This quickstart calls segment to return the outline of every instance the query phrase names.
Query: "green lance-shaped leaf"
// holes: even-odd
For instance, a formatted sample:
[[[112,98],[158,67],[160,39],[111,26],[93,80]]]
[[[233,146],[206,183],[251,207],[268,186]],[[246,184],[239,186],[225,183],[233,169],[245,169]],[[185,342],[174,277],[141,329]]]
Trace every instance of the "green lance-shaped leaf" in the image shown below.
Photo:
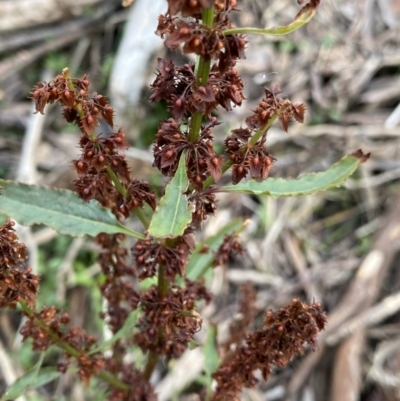
[[[186,277],[191,280],[195,280],[200,277],[203,277],[214,261],[214,253],[222,244],[226,235],[239,232],[244,226],[244,221],[237,219],[235,219],[218,231],[218,233],[208,238],[205,242],[198,244],[191,254],[185,269],[186,271]],[[206,248],[207,252],[204,252],[204,248]]]
[[[188,180],[186,172],[186,153],[184,152],[181,156],[178,168],[173,178],[166,187],[165,194],[161,199],[153,215],[148,231],[150,235],[159,238],[172,238],[180,236],[184,231],[192,219],[193,208],[188,203],[186,196],[182,193],[188,188]]]
[[[21,377],[17,379],[14,383],[9,386],[4,394],[0,399],[0,401],[4,401],[13,400],[19,397],[28,391],[42,386],[58,378],[62,374],[54,367],[46,367],[41,369],[42,364],[46,353],[42,353],[37,363]]]
[[[302,8],[291,23],[287,25],[283,26],[276,26],[269,28],[263,29],[248,27],[238,28],[234,28],[228,29],[223,31],[224,35],[237,34],[246,34],[267,35],[276,36],[285,35],[290,33],[298,29],[309,22],[315,14],[318,6],[319,1],[314,0]]]
[[[29,185],[11,181],[0,180],[0,184],[3,188],[0,198],[0,213],[5,214],[14,219],[20,224],[28,226],[35,224],[44,224],[54,229],[60,233],[73,236],[81,236],[88,235],[95,236],[102,232],[110,234],[121,233],[143,239],[144,235],[129,229],[120,224],[111,211],[103,207],[95,200],[85,203],[78,196],[75,192],[36,185]]]
[[[132,335],[139,316],[141,312],[141,308],[137,308],[137,309],[130,313],[121,329],[116,332],[111,338],[98,344],[92,348],[88,354],[90,355],[104,350],[117,341],[129,335]]]
[[[356,170],[360,163],[368,159],[370,153],[366,154],[360,150],[350,155],[344,157],[325,171],[316,173],[311,173],[303,176],[297,179],[269,178],[265,181],[259,182],[255,180],[251,180],[242,184],[233,185],[221,187],[218,191],[225,192],[230,192],[243,193],[257,195],[268,195],[274,198],[278,198],[284,196],[297,196],[313,194],[317,192],[342,185],[346,179]]]

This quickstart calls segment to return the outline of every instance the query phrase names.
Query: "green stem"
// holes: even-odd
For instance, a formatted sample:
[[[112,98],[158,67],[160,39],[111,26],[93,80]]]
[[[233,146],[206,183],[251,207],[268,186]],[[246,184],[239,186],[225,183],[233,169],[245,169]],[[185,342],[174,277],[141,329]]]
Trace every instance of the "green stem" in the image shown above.
[[[268,120],[265,126],[258,130],[252,137],[249,142],[249,146],[254,146],[261,137],[271,126],[276,119],[292,104],[289,100],[286,100],[282,106],[273,114],[271,116]]]
[[[67,67],[62,70],[62,74],[67,81],[67,84],[70,91],[75,93],[75,88],[71,77],[69,71],[69,70]],[[74,108],[77,112],[80,118],[84,118],[85,115],[84,112],[80,103],[76,103],[76,104],[74,107]]]
[[[199,61],[195,73],[197,86],[204,86],[208,81],[211,63],[211,59],[207,58],[203,56],[199,56]],[[196,112],[191,118],[188,138],[190,142],[195,142],[198,138],[201,127],[203,116],[202,112]],[[214,21],[214,7],[213,7],[203,10],[202,17],[202,21],[205,26],[212,28]]]
[[[158,294],[159,298],[164,298],[168,293],[169,287],[169,283],[167,279],[165,277],[165,267],[160,265],[159,267],[158,276]]]
[[[106,166],[106,170],[109,177],[112,181],[117,189],[120,193],[121,195],[125,196],[126,192],[126,190],[125,188],[112,169],[108,166]]]
[[[54,345],[64,350],[68,354],[73,357],[78,358],[82,356],[82,352],[77,350],[68,343],[60,339],[57,333],[56,333],[47,325],[40,319],[36,316],[34,310],[33,311],[23,299],[19,303],[22,309],[27,316],[35,319],[36,324],[49,335]],[[115,387],[125,391],[130,391],[130,386],[120,380],[115,376],[109,373],[104,371],[100,372],[93,371],[93,374]]]
[[[145,228],[147,229],[149,227],[150,223],[149,219],[146,217],[142,208],[137,208],[135,212],[137,216],[142,223]]]
[[[115,387],[127,392],[131,390],[131,386],[123,382],[114,375],[108,372],[104,371],[97,373],[96,375],[104,381]]]
[[[151,377],[156,365],[158,361],[158,354],[153,351],[150,351],[146,366],[143,373],[143,376],[145,380],[149,381]]]

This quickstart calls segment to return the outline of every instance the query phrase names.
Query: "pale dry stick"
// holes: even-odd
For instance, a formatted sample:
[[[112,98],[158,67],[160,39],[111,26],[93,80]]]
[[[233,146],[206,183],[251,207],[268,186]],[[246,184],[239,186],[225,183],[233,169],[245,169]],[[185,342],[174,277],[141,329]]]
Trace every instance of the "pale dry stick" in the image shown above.
[[[320,349],[316,352],[309,355],[303,360],[288,385],[288,396],[289,398],[297,392],[307,380],[312,371],[321,359],[326,346],[325,342],[327,337],[333,333],[352,316],[366,307],[370,307],[377,298],[379,289],[383,280],[396,253],[400,247],[400,222],[398,218],[400,214],[400,195],[397,195],[393,200],[391,209],[387,212],[383,228],[377,236],[372,249],[368,254],[360,266],[354,279],[336,309],[329,315],[327,319],[329,323],[326,329],[319,337]],[[336,385],[340,386],[340,382]]]
[[[352,258],[345,260],[337,260],[313,264],[309,270],[309,279],[316,286],[320,285],[327,290],[333,287],[347,282],[352,273],[360,264],[360,258]],[[291,281],[285,280],[280,283],[278,280],[274,281],[271,279],[266,283],[256,276],[254,281],[256,285],[269,285],[269,288],[260,290],[258,294],[256,306],[261,309],[267,304],[272,304],[281,305],[289,301],[293,298],[293,294],[303,289],[302,283],[297,278]],[[249,274],[249,282],[254,278]],[[239,270],[236,275],[239,281]],[[257,273],[262,276],[265,273]],[[315,354],[313,352],[310,357]]]
[[[59,235],[55,230],[49,227],[46,227],[42,229],[37,231],[38,232],[33,233],[33,238],[35,242],[38,246],[48,242],[55,238]]]
[[[91,38],[87,36],[83,36],[78,42],[74,51],[73,51],[71,59],[69,63],[69,69],[71,73],[73,76],[77,73],[79,66],[80,66],[83,59],[87,53],[91,43]]]
[[[59,35],[51,41],[46,41],[28,50],[21,50],[14,55],[7,58],[0,63],[0,83],[7,81],[17,73],[42,56],[52,50],[61,48],[76,40],[81,37],[83,33],[86,34],[99,30],[102,26],[101,21],[105,19],[116,6],[111,3],[101,4],[91,17],[85,17],[65,24],[66,28],[65,32],[59,32]]]
[[[385,298],[380,302],[367,310],[356,316],[346,323],[341,326],[336,332],[326,338],[326,343],[330,346],[334,346],[343,339],[354,333],[358,330],[376,325],[400,311],[400,291]]]
[[[200,347],[193,350],[186,350],[183,354],[174,364],[172,368],[167,375],[163,378],[161,382],[156,385],[156,390],[159,401],[168,401],[174,393],[177,393],[183,389],[200,375],[204,367],[204,354]]]
[[[377,71],[381,68],[382,62],[382,55],[372,54],[362,65],[362,68],[357,75],[355,75],[349,85],[348,92],[349,97],[352,99],[358,96],[366,86],[371,80]]]
[[[282,202],[282,206],[278,213],[278,215],[272,225],[269,229],[267,234],[261,245],[262,253],[263,266],[259,265],[265,270],[272,268],[271,261],[272,249],[280,234],[288,221],[288,216],[294,205],[297,199],[293,198],[287,198]]]
[[[365,188],[368,186],[373,187],[382,185],[394,180],[400,178],[400,168],[396,168],[374,176],[371,176],[367,179],[363,179],[355,181],[356,180],[348,179],[344,185],[348,189],[352,189],[350,190]]]
[[[384,126],[385,128],[390,129],[395,128],[400,122],[400,103],[399,103],[390,115],[385,121]]]
[[[76,0],[72,2],[68,0],[4,0],[0,2],[0,31],[12,31],[42,24],[48,24],[65,18],[65,15],[76,13],[78,7],[83,11],[85,6],[92,5],[100,2],[102,0]]]
[[[248,388],[244,388],[242,393],[243,397],[244,400],[249,401],[264,401],[265,399],[265,397],[261,390],[254,389]]]
[[[284,285],[284,280],[279,276],[253,270],[245,270],[239,269],[229,268],[226,273],[226,278],[231,282],[237,284],[243,284],[247,282],[250,282],[256,285],[266,285],[272,287],[276,289],[281,289]]]
[[[298,241],[294,237],[288,230],[284,230],[283,237],[283,245],[287,255],[289,259],[292,263],[307,294],[307,298],[311,300],[317,296],[317,292],[312,282],[309,278],[309,272],[307,268],[307,263],[301,250]]]
[[[40,113],[34,114],[35,108],[33,104],[31,109],[32,113],[28,121],[22,146],[22,150],[19,164],[16,176],[17,181],[29,184],[35,183],[37,179],[37,160],[36,156],[38,147],[40,142],[46,117]],[[28,227],[23,227],[17,224],[16,227],[20,240],[26,244],[27,244],[29,252],[29,263],[35,273],[37,273],[37,246],[32,237],[31,229]],[[53,75],[52,71],[47,69],[43,71],[41,78],[42,81],[49,81]]]
[[[116,122],[118,126],[124,126],[127,130],[131,122],[129,115],[133,107],[138,103],[142,88],[148,74],[148,62],[153,53],[157,51],[162,45],[162,41],[153,33],[157,28],[157,18],[161,13],[165,12],[167,7],[164,0],[152,0],[150,8],[148,0],[136,0],[129,11],[129,16],[124,30],[124,34],[118,49],[109,81],[109,90],[110,98],[118,119]]]
[[[361,94],[359,98],[360,102],[365,103],[376,106],[380,105],[389,101],[395,101],[399,98],[400,92],[400,77],[394,77],[384,82],[377,88],[371,89]]]
[[[318,125],[304,127],[300,125],[294,126],[290,133],[281,137],[286,140],[290,139],[299,135],[304,135],[308,137],[318,137],[322,135],[328,135],[336,137],[342,137],[344,138],[361,136],[361,137],[382,139],[384,137],[389,137],[400,138],[400,133],[398,128],[386,128],[380,125],[363,125],[342,127],[342,126],[331,124],[320,124]]]
[[[365,164],[360,166],[360,172],[362,177],[361,181],[365,183],[365,186],[362,188],[365,196],[362,196],[363,202],[362,206],[364,210],[366,210],[367,215],[369,220],[373,219],[376,213],[376,209],[379,204],[379,196],[376,189],[374,185],[371,185],[371,180],[373,181],[372,169],[369,165],[365,166]]]
[[[392,338],[399,337],[400,335],[400,323],[386,323],[388,324],[383,324],[375,327],[375,326],[368,329],[367,333],[369,338],[373,339],[374,340],[387,340],[388,338]]]
[[[334,368],[333,377],[331,385],[330,401],[358,401],[360,396],[360,392],[362,380],[362,366],[361,359],[365,344],[365,329],[361,328],[341,343],[336,353],[334,360]]]
[[[374,381],[378,382],[380,386],[395,387],[400,388],[400,376],[393,374],[391,374],[382,366],[386,363],[389,356],[392,356],[398,352],[400,348],[400,338],[398,337],[391,341],[383,342],[379,345],[377,350],[374,355],[371,368],[368,373],[368,377],[374,379]]]
[[[362,380],[362,355],[365,344],[365,327],[360,326],[348,337],[340,344],[334,359],[332,383],[331,388],[330,401],[356,401],[359,399]],[[370,258],[376,263],[371,262],[370,271],[366,274],[378,272],[382,265],[385,257],[376,253],[374,258]],[[364,303],[359,309],[364,310],[372,304],[377,295],[377,290],[375,296],[367,298]],[[375,291],[366,285],[364,291],[368,292],[368,289]],[[340,330],[347,322],[343,322],[338,328]]]

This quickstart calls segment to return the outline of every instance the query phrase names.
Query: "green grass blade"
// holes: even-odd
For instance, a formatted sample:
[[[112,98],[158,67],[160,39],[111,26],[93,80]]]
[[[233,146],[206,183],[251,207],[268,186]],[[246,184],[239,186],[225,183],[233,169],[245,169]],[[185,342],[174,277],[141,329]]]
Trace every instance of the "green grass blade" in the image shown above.
[[[83,202],[76,193],[72,191],[35,185],[29,185],[11,181],[0,180],[0,186],[3,187],[0,198],[0,212],[14,219],[20,224],[28,226],[35,224],[43,224],[53,228],[60,233],[77,237],[87,235],[95,236],[102,232],[110,234],[121,233],[143,239],[144,235],[138,232],[133,231],[121,225],[111,211],[101,206],[98,202],[93,200],[87,203]]]
[[[233,185],[221,187],[218,191],[222,192],[230,192],[243,193],[257,195],[268,195],[274,198],[278,198],[284,196],[299,196],[313,194],[317,192],[342,185],[347,178],[356,170],[360,163],[364,162],[369,156],[369,154],[363,154],[360,150],[352,154],[345,156],[341,160],[334,164],[325,171],[316,173],[311,173],[303,176],[297,179],[269,178],[267,180],[260,182],[253,180],[248,181],[242,184]]]
[[[90,355],[104,350],[117,341],[123,339],[124,337],[128,337],[129,334],[131,337],[135,327],[138,319],[141,312],[141,308],[137,308],[137,309],[130,313],[121,329],[116,332],[111,338],[100,343],[94,346],[88,353]]]
[[[166,187],[165,194],[161,199],[153,215],[148,231],[150,235],[159,238],[172,238],[180,236],[184,231],[192,219],[192,209],[188,204],[186,197],[183,193],[188,188],[188,179],[186,173],[185,152],[181,156],[178,168],[173,178]]]
[[[57,371],[55,367],[47,367],[42,369],[37,372],[29,371],[25,375],[18,379],[9,387],[4,395],[0,399],[0,401],[14,400],[28,391],[33,389],[38,388],[58,378],[62,374]]]
[[[216,371],[220,363],[220,359],[217,348],[217,326],[210,323],[208,330],[206,342],[204,343],[203,350],[204,355],[205,359],[205,372],[207,380],[207,388],[208,396],[211,392],[212,378],[212,374]]]
[[[49,367],[41,368],[45,355],[45,353],[42,353],[37,363],[29,370],[22,376],[9,386],[4,394],[0,399],[0,401],[4,401],[13,400],[19,397],[28,391],[42,386],[58,378],[61,374],[56,367]]]
[[[210,268],[214,260],[214,256],[213,252],[215,252],[223,242],[225,236],[241,230],[244,224],[243,220],[235,219],[225,226],[216,234],[208,238],[205,242],[198,244],[191,254],[185,269],[187,278],[191,280],[195,280],[200,277],[203,277],[208,268]],[[205,245],[210,252],[202,252]]]

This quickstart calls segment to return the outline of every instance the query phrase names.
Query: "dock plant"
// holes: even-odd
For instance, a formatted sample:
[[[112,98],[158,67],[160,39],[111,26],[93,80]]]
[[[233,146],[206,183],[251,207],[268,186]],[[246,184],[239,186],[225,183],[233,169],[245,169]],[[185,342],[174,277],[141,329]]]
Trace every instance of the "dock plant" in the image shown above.
[[[42,82],[33,87],[30,95],[38,113],[44,113],[47,104],[56,103],[61,107],[63,118],[80,129],[79,150],[71,165],[76,170],[75,191],[64,190],[1,180],[0,212],[10,217],[0,229],[0,307],[19,308],[25,318],[20,332],[24,341],[29,339],[34,350],[44,353],[52,346],[63,351],[56,366],[37,367],[11,386],[0,400],[15,399],[26,390],[46,384],[72,368],[86,386],[94,376],[110,401],[153,401],[158,397],[150,378],[163,361],[165,370],[171,360],[177,359],[196,343],[206,355],[200,399],[215,401],[239,400],[242,389],[254,387],[260,379],[254,372],[261,371],[262,379],[267,381],[274,367],[284,368],[297,354],[304,354],[306,344],[316,350],[318,334],[326,325],[326,315],[319,300],[307,302],[297,299],[277,310],[256,310],[256,291],[249,285],[242,286],[239,310],[243,312],[240,324],[231,324],[228,338],[218,343],[214,324],[207,322],[208,334],[203,344],[196,342],[195,336],[202,328],[201,306],[213,298],[205,280],[215,266],[227,265],[232,257],[241,254],[245,257],[246,245],[240,238],[244,221],[233,220],[212,237],[199,243],[194,234],[218,212],[219,193],[231,192],[262,197],[304,196],[341,185],[367,157],[360,149],[344,157],[326,170],[293,178],[274,178],[271,172],[276,159],[268,148],[268,132],[274,121],[286,132],[292,122],[303,123],[306,106],[283,97],[279,87],[264,88],[264,96],[239,126],[226,131],[222,150],[214,145],[215,128],[223,129],[226,113],[243,105],[245,84],[238,72],[237,63],[245,59],[246,47],[254,35],[286,35],[308,23],[317,11],[320,0],[299,0],[299,12],[288,25],[268,28],[236,27],[231,20],[233,14],[240,11],[241,2],[236,0],[166,0],[166,14],[159,16],[156,32],[170,51],[195,55],[197,61],[178,65],[168,58],[158,58],[155,64],[155,78],[151,86],[150,102],[164,102],[171,117],[159,122],[152,149],[154,157],[153,167],[166,177],[164,190],[157,193],[148,182],[137,179],[128,166],[124,152],[130,145],[122,127],[115,127],[113,109],[106,97],[92,91],[89,76],[71,77],[67,67],[49,82]],[[101,317],[112,333],[110,340],[98,339],[83,328],[71,326],[69,314],[50,304],[39,309],[35,303],[41,278],[26,265],[27,247],[19,242],[12,219],[23,225],[43,224],[70,236],[91,236],[99,247],[98,262],[101,268],[100,290],[103,308]],[[132,347],[138,347],[145,356],[141,364],[130,358]],[[111,134],[95,133],[101,119],[114,130]],[[255,316],[261,311],[265,319],[254,329]],[[136,232],[130,228],[134,219],[140,221],[142,229]],[[148,286],[139,285],[146,279],[153,279]]]

